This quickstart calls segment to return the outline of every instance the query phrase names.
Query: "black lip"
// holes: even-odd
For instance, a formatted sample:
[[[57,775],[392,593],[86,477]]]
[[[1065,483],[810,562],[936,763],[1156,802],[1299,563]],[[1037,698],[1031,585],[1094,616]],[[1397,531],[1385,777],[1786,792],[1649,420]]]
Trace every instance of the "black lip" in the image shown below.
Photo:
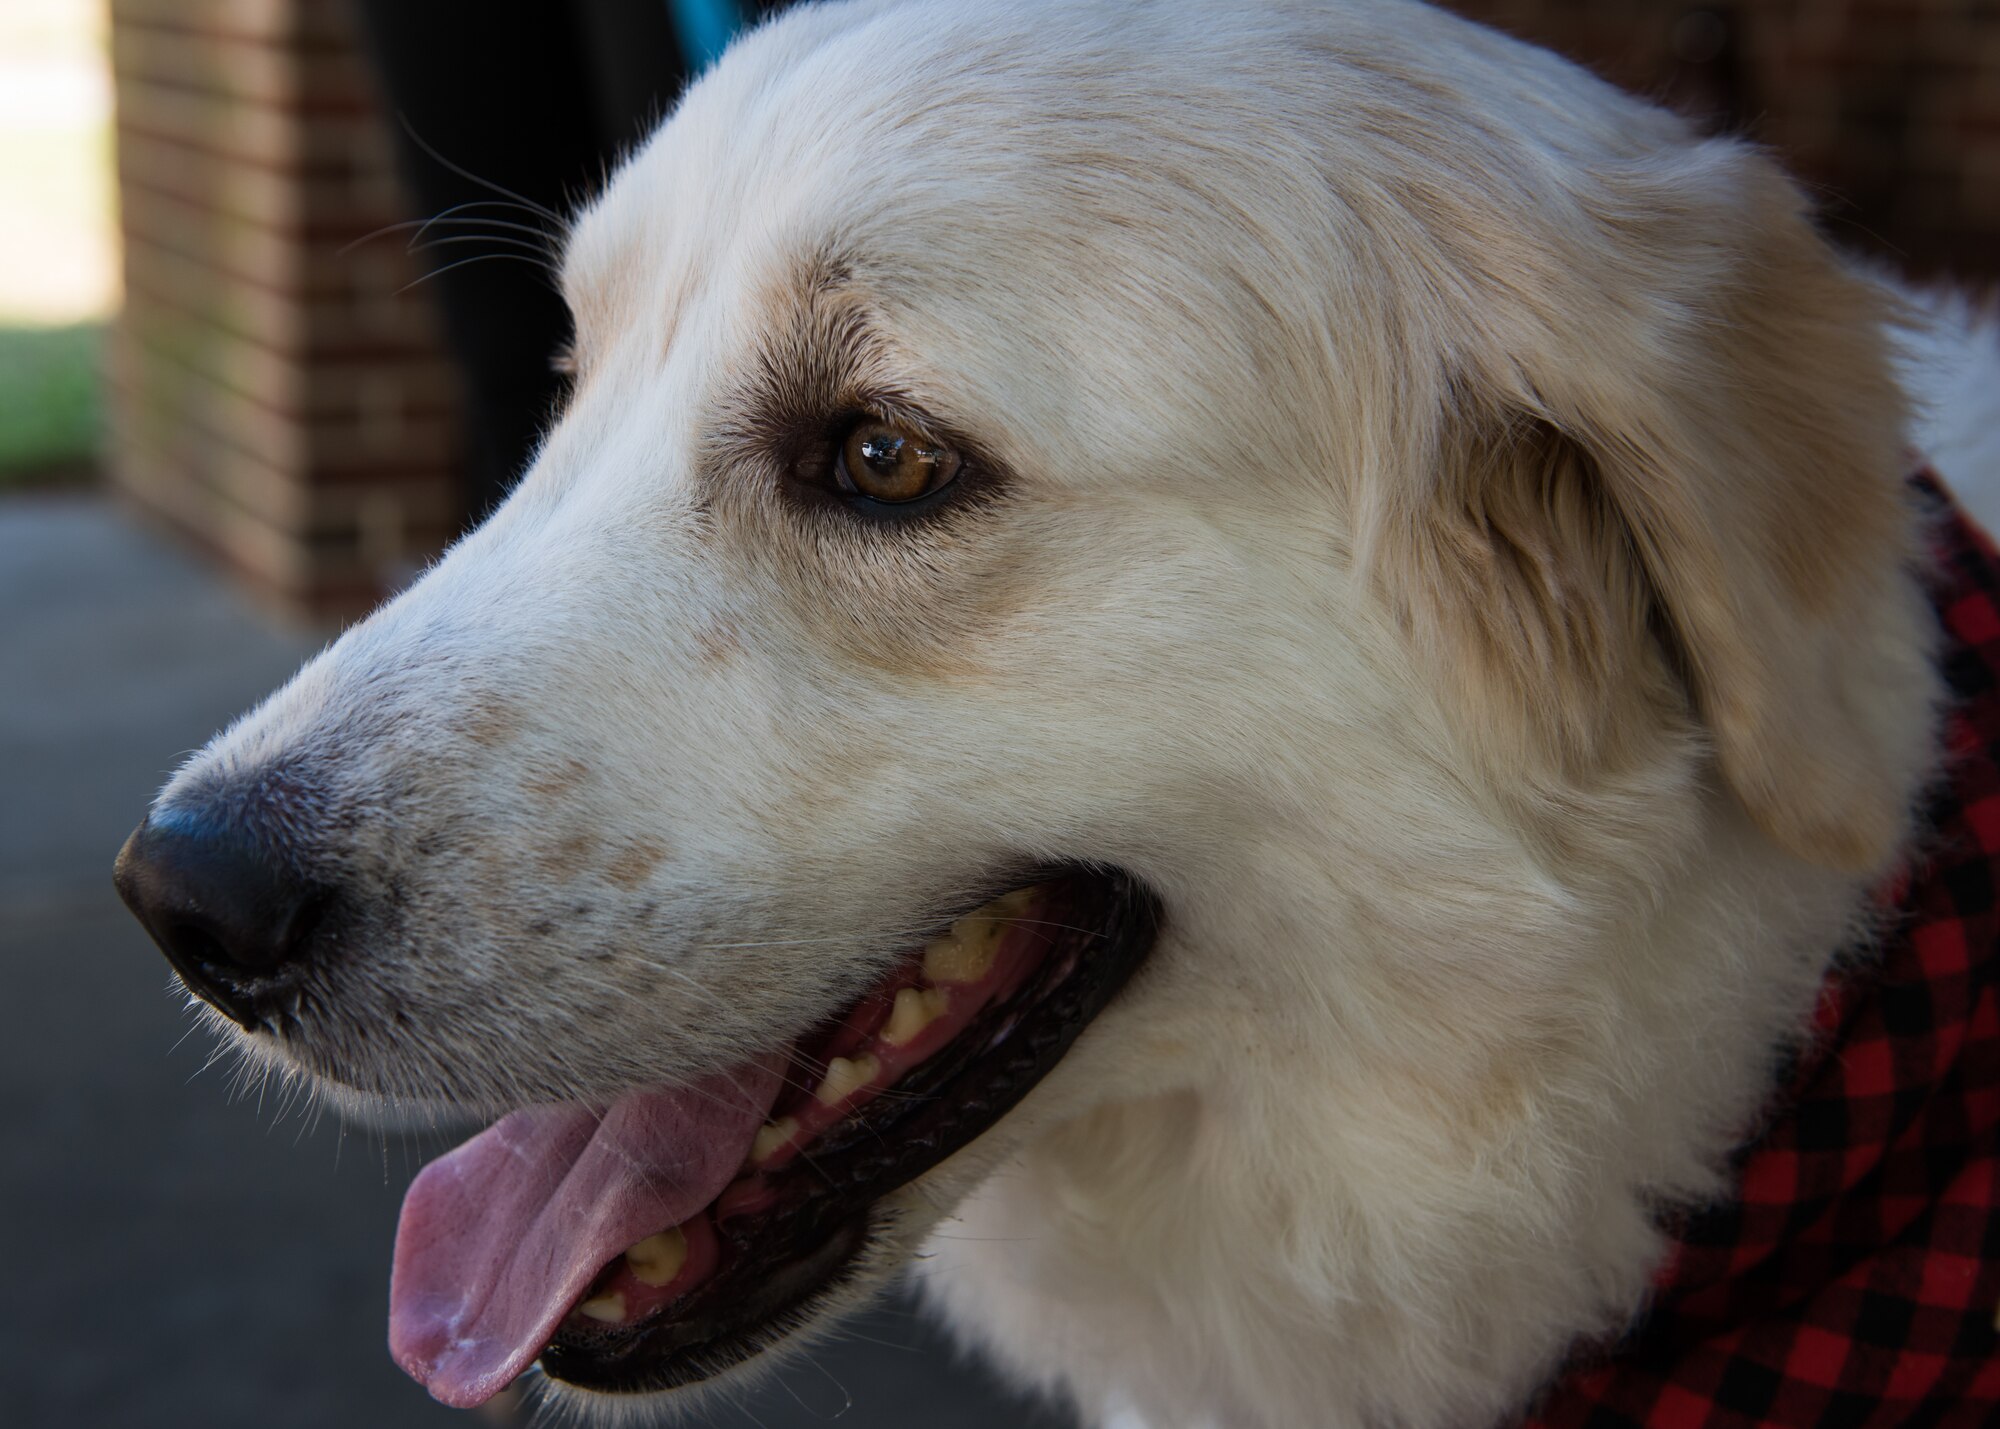
[[[811,1152],[767,1179],[779,1198],[765,1210],[721,1222],[722,1269],[666,1315],[636,1328],[587,1328],[568,1321],[539,1360],[549,1377],[599,1392],[646,1393],[676,1388],[711,1377],[760,1353],[849,1275],[875,1230],[874,1202],[939,1164],[989,1129],[1047,1074],[1138,967],[1154,943],[1160,918],[1159,902],[1137,882],[1121,872],[1072,868],[1029,881],[1053,885],[1066,926],[1050,929],[1051,948],[1027,984],[1008,999],[985,1009],[947,1049],[910,1071],[891,1094],[868,1103],[830,1132]]]

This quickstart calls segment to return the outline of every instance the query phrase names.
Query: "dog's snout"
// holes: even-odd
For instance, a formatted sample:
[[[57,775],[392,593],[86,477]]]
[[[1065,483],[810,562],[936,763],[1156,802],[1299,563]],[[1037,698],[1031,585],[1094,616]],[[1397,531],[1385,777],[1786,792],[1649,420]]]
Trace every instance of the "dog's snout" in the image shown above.
[[[245,1027],[255,1026],[271,993],[282,987],[301,956],[324,899],[324,891],[289,871],[280,851],[231,821],[183,815],[143,821],[119,851],[113,879],[122,898],[146,928],[190,990]]]

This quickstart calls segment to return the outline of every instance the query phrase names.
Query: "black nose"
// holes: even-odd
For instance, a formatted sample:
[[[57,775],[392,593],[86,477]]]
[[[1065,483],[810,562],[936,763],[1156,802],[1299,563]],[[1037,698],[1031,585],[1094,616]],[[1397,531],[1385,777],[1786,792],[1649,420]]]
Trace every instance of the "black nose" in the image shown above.
[[[290,983],[323,900],[322,890],[289,872],[277,851],[229,821],[182,813],[144,821],[120,849],[113,880],[122,898],[146,928],[190,990],[246,1028],[262,1019],[267,1001]]]

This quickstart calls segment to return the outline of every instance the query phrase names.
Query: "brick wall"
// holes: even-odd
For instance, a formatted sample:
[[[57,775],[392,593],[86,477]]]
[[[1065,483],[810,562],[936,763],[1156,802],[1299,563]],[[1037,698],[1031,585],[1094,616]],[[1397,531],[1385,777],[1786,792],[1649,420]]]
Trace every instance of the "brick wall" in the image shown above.
[[[1847,246],[1876,252],[1919,276],[1950,274],[1962,279],[2000,280],[2000,0],[1467,0],[1450,0],[1451,7],[1579,59],[1614,81],[1771,145],[1818,190],[1832,235]]]
[[[364,609],[446,541],[459,523],[453,376],[441,353],[424,291],[397,292],[416,275],[400,241],[385,237],[347,253],[344,246],[406,215],[396,187],[390,138],[355,48],[343,0],[111,0],[126,300],[111,341],[112,475],[119,490],[221,559],[259,592],[300,615],[338,618]]]

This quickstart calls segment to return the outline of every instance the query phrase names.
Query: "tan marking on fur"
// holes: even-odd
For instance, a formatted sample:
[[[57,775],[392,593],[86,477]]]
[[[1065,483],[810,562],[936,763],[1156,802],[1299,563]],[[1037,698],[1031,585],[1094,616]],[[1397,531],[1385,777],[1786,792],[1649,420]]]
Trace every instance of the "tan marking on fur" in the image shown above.
[[[554,800],[573,792],[584,784],[591,774],[590,766],[574,756],[568,756],[554,766],[541,768],[523,779],[522,786],[525,791],[541,799]]]
[[[1881,296],[1832,258],[1809,228],[1790,186],[1773,183],[1754,195],[1745,223],[1748,275],[1733,305],[1731,329],[1738,341],[1727,350],[1741,399],[1741,463],[1765,463],[1771,482],[1754,490],[1761,499],[1755,535],[1769,552],[1771,570],[1804,615],[1839,621],[1849,613],[1859,591],[1872,598],[1888,564],[1900,562],[1911,547],[1900,479],[1908,462],[1900,449],[1906,402],[1893,380],[1885,352],[1888,312]]]
[[[606,877],[613,883],[629,891],[642,886],[667,855],[668,850],[655,840],[641,839],[625,845],[605,867]]]
[[[853,278],[850,261],[823,249],[799,255],[783,266],[774,280],[753,287],[746,297],[747,316],[752,331],[769,336],[792,334],[795,338],[809,331],[815,324],[841,323],[865,318],[865,311],[857,298],[842,294]]]
[[[1660,728],[1685,704],[1649,634],[1650,596],[1586,454],[1543,422],[1527,421],[1495,434],[1471,435],[1465,450],[1446,460],[1441,499],[1410,550],[1404,577],[1423,593],[1414,606],[1417,638],[1452,682],[1452,694],[1483,693],[1497,703],[1470,715],[1483,724],[1497,717],[1523,731],[1532,749],[1568,776],[1592,776],[1636,753],[1624,746]]]
[[[536,862],[539,869],[557,881],[570,882],[579,879],[592,866],[602,841],[595,833],[585,830],[571,832],[553,840],[537,853]]]
[[[706,663],[714,665],[726,664],[743,650],[741,631],[732,621],[718,620],[697,631],[694,637],[695,647],[701,659]]]
[[[510,703],[497,695],[481,694],[468,701],[463,713],[462,726],[466,737],[482,747],[493,748],[510,740],[519,732],[521,722],[518,714]]]
[[[1744,157],[1738,177],[1750,191],[1746,204],[1727,218],[1731,265],[1710,320],[1731,342],[1700,341],[1700,355],[1642,388],[1637,411],[1580,411],[1679,640],[1727,778],[1761,828],[1796,854],[1839,868],[1864,872],[1888,857],[1904,830],[1903,781],[1884,746],[1895,739],[1865,722],[1872,698],[1858,687],[1848,643],[1876,604],[1893,599],[1914,536],[1900,493],[1903,402],[1890,377],[1879,294],[1845,270],[1808,225],[1798,192],[1760,158]]]
[[[909,531],[867,529],[836,512],[823,513],[811,528],[805,528],[794,510],[768,510],[758,531],[740,530],[739,540],[763,539],[754,549],[763,573],[777,583],[787,604],[815,619],[820,636],[856,662],[898,676],[977,682],[992,673],[984,651],[1014,614],[1033,598],[1034,558],[996,530],[992,513],[969,512],[955,521]]]
[[[1490,312],[1525,311],[1489,352],[1468,344],[1447,390],[1457,412],[1426,510],[1391,521],[1382,570],[1474,739],[1500,759],[1533,758],[1568,778],[1604,779],[1666,750],[1685,733],[1653,646],[1656,632],[1669,638],[1731,788],[1770,837],[1804,857],[1852,871],[1878,866],[1901,836],[1903,772],[1889,767],[1895,735],[1866,725],[1872,697],[1854,683],[1845,643],[1872,606],[1893,596],[1910,541],[1897,446],[1902,411],[1881,335],[1882,299],[1841,266],[1805,221],[1798,192],[1759,156],[1717,147],[1706,155],[1717,174],[1615,170],[1582,189],[1582,204],[1613,242],[1561,247],[1541,234],[1501,234],[1468,203],[1465,222],[1445,222],[1464,190],[1431,186],[1425,215],[1454,282],[1471,280]],[[1692,255],[1707,267],[1696,307],[1685,292],[1649,303],[1649,289]],[[1584,325],[1567,297],[1580,273],[1617,302]]]
[[[1518,1046],[1493,1050],[1484,1061],[1452,1069],[1452,1075],[1440,1076],[1436,1069],[1420,1062],[1391,1063],[1383,1068],[1385,1092],[1398,1125],[1421,1125],[1448,1143],[1454,1153],[1469,1163],[1490,1155],[1496,1143],[1505,1143],[1511,1131],[1536,1114],[1535,1097],[1547,1078],[1535,1071],[1530,1054]]]

